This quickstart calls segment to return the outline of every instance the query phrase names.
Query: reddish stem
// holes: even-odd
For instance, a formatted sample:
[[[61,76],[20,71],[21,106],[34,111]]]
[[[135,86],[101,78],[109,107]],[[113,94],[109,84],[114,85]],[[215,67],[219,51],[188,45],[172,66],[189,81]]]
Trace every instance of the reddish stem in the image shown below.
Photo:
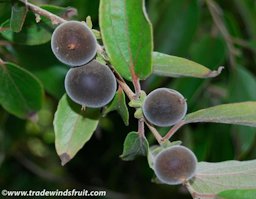
[[[48,18],[52,21],[53,24],[57,24],[65,22],[66,20],[50,12],[39,7],[28,2],[26,2],[23,0],[18,0],[23,3],[33,12],[41,16],[44,16]]]
[[[152,125],[145,121],[145,122],[149,129],[152,133],[156,139],[159,144],[162,144],[163,137],[161,136],[157,130],[158,129],[155,129]]]
[[[140,136],[140,137],[144,137],[145,136],[144,133],[145,132],[144,127],[144,122],[143,118],[142,118],[138,120],[138,132]]]
[[[183,120],[182,120],[179,122],[168,131],[167,134],[163,137],[162,142],[166,142],[165,141],[170,139],[175,133],[175,132],[181,128],[182,126],[186,124],[187,123]]]

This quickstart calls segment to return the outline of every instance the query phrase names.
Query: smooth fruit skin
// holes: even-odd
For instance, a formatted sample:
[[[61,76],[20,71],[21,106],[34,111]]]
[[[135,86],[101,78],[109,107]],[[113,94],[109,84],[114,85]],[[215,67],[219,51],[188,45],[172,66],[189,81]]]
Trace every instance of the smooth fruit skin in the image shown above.
[[[168,148],[157,155],[155,159],[154,168],[155,173],[159,180],[166,184],[175,185],[184,183],[187,180],[191,179],[195,174],[197,162],[197,159],[193,152],[189,149],[183,146],[175,146]]]
[[[159,88],[149,93],[144,102],[142,107],[143,113],[146,119],[151,123],[157,126],[164,127],[171,126],[175,124],[181,120],[185,115],[187,111],[187,104],[185,98],[178,92],[174,90],[166,88]]]
[[[51,47],[53,52],[57,59],[63,63],[72,67],[75,66],[80,66],[86,64],[92,60],[95,56],[97,51],[97,41],[91,30],[87,27],[86,23],[82,22],[74,21],[67,21],[58,26],[54,31],[52,35],[51,42]]]
[[[65,88],[68,96],[75,102],[83,106],[89,107],[96,108],[102,107],[109,103],[113,98],[115,94],[117,86],[116,80],[114,75],[110,69],[106,66],[101,64],[97,61],[94,60],[89,63],[83,66],[79,67],[71,68],[68,72],[65,78]]]

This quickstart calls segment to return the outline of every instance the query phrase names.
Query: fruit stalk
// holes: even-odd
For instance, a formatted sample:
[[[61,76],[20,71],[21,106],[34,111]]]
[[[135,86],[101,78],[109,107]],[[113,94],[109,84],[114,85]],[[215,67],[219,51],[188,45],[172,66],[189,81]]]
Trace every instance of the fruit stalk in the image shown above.
[[[171,128],[163,138],[162,141],[163,142],[170,139],[176,132],[178,130],[184,125],[186,124],[184,120],[182,120],[179,122]]]
[[[151,125],[147,122],[145,121],[146,124],[149,129],[153,134],[159,144],[162,144],[164,142],[162,140],[164,139],[162,137],[157,130]]]

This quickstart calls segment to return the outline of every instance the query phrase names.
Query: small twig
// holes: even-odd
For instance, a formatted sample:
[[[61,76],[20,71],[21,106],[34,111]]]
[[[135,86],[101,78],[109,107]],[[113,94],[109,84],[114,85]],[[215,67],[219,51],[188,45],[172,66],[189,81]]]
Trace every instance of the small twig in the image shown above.
[[[187,123],[183,120],[182,120],[179,122],[170,129],[164,137],[163,136],[162,142],[166,142],[165,141],[170,139],[175,133],[175,132],[181,128],[182,126],[186,124]]]
[[[154,136],[159,144],[161,145],[162,143],[163,138],[159,133],[155,127],[154,127],[146,121],[145,122],[147,126]]]
[[[120,85],[130,100],[134,99],[135,94],[134,93],[130,88],[125,82],[120,80],[121,79],[117,79],[118,84]]]
[[[139,80],[140,79],[136,76],[134,76],[133,79],[133,83],[135,91],[136,97],[137,98],[139,98],[139,95],[141,91],[141,86]]]
[[[144,125],[144,119],[142,118],[138,120],[138,132],[140,136],[140,137],[144,137],[145,136],[144,132],[145,134]]]
[[[229,53],[229,57],[230,63],[233,68],[235,67],[236,63],[235,57],[237,53],[237,51],[232,42],[231,37],[225,25],[224,24],[223,20],[221,19],[220,15],[222,12],[222,11],[218,5],[212,0],[206,0],[206,4],[207,4],[209,10],[215,24],[219,30],[223,37],[227,45],[227,46]]]
[[[122,77],[115,69],[111,64],[111,63],[106,64],[108,65],[113,72],[119,85],[119,87],[120,85],[130,100],[133,100],[135,95],[135,94],[126,83]]]
[[[48,18],[52,21],[53,24],[59,24],[65,22],[66,20],[52,13],[37,6],[28,2],[26,4],[26,2],[22,0],[18,0],[21,2],[25,4],[28,8],[30,10],[36,14],[41,15],[39,16],[44,16]]]

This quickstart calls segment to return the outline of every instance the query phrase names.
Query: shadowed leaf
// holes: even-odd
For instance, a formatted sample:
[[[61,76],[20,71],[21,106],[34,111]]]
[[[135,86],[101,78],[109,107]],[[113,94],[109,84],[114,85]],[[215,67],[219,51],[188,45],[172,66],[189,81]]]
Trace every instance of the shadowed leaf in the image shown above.
[[[62,163],[60,164],[64,165],[73,158],[76,154],[91,137],[96,129],[98,124],[99,114],[99,110],[92,110],[88,109],[84,112],[82,111],[80,106],[74,103],[65,95],[61,99],[54,117],[55,144],[56,149],[57,153],[60,157]]]
[[[107,106],[105,110],[104,108],[103,115],[107,115],[109,112],[117,110],[116,111],[119,113],[123,120],[126,126],[128,126],[129,122],[129,114],[128,109],[126,104],[125,95],[122,89],[119,88],[114,97],[114,98],[110,104],[110,105]]]
[[[141,155],[146,157],[149,149],[149,145],[147,140],[145,137],[141,137],[137,132],[130,132],[126,137],[125,141],[124,142],[124,146],[122,155],[119,156],[123,159],[123,160],[128,161],[134,160],[137,156]]]
[[[8,62],[0,63],[0,83],[1,87],[0,92],[0,104],[9,112],[20,118],[28,118],[32,119],[37,111],[41,109],[43,97],[43,89],[40,83],[36,77],[26,70],[14,64]]]

